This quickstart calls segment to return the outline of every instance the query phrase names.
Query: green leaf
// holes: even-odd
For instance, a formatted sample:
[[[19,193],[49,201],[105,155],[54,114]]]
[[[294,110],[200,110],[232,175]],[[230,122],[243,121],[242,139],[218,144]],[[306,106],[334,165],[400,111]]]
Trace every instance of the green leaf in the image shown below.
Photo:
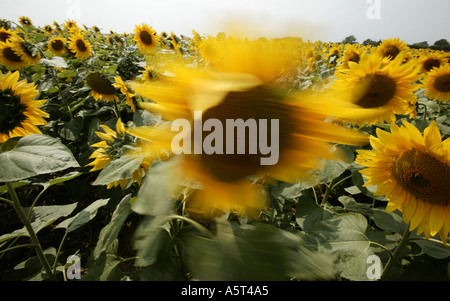
[[[65,70],[61,72],[56,75],[60,78],[74,77],[77,76],[77,72],[74,70]]]
[[[82,118],[78,117],[76,117],[67,122],[64,122],[63,127],[59,129],[59,133],[63,138],[71,141],[75,141],[77,139],[83,128],[83,122]]]
[[[422,251],[431,256],[438,259],[442,258],[446,258],[450,256],[450,248],[444,246],[444,244],[439,241],[439,242],[432,241],[428,240],[424,240],[420,239],[422,240],[414,240],[413,242],[417,244],[421,247]]]
[[[118,265],[123,261],[117,254],[118,245],[118,241],[116,238],[108,247],[106,251],[99,258],[95,259],[91,256],[89,258],[87,264],[87,273],[83,280],[90,281],[118,281],[122,278],[122,273]]]
[[[309,232],[313,228],[315,224],[321,222],[325,217],[329,217],[330,213],[324,210],[321,206],[317,205],[314,200],[306,196],[301,196],[296,205],[296,221],[302,228],[305,232]]]
[[[11,182],[18,181],[41,174],[45,174],[60,171],[69,168],[75,168],[80,167],[78,163],[73,156],[69,149],[58,140],[49,136],[37,134],[33,134],[21,138],[15,148],[6,152],[0,153],[0,165],[2,169],[0,176],[0,182]]]
[[[386,231],[397,233],[404,233],[407,226],[402,217],[400,212],[398,211],[391,212],[387,212],[383,209],[375,208],[374,210],[373,219],[376,225],[380,228]]]
[[[119,233],[122,228],[123,224],[131,211],[130,198],[131,200],[131,194],[127,194],[121,201],[118,205],[112,216],[111,220],[101,231],[98,238],[96,247],[93,252],[94,259],[97,259],[113,242],[117,237]]]
[[[52,67],[67,68],[68,66],[67,62],[61,57],[59,56],[55,56],[50,59],[46,59],[42,58],[40,61],[40,63],[44,64],[44,65]]]
[[[356,202],[354,198],[346,196],[341,196],[337,199],[344,205],[344,209],[347,211],[356,212],[362,214],[366,216],[371,216],[374,212],[370,205],[364,203],[360,203]]]
[[[139,167],[142,162],[143,158],[142,156],[133,157],[124,155],[119,158],[112,161],[106,166],[102,170],[92,185],[106,185],[118,180],[131,179],[134,171]]]
[[[87,223],[95,217],[99,208],[106,205],[110,199],[100,199],[91,204],[87,207],[78,213],[74,216],[65,220],[56,226],[56,228],[65,228],[67,233],[71,232],[77,229]]]
[[[59,218],[67,216],[73,212],[77,205],[77,203],[66,205],[55,205],[37,206],[33,207],[31,217],[31,224],[35,232],[36,233],[51,224]],[[0,236],[0,242],[13,238],[23,236],[29,236],[28,232],[24,226],[23,228],[16,230],[11,233]],[[27,210],[27,208],[24,209]]]

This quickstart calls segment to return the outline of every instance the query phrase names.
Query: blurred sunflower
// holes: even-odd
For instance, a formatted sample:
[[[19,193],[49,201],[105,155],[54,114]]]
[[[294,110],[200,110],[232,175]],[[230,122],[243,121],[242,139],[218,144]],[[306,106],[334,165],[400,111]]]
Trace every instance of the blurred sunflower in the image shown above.
[[[421,72],[426,73],[430,71],[434,68],[438,68],[443,65],[447,63],[445,58],[444,55],[437,53],[431,53],[429,54],[424,55],[419,59],[419,63],[421,66]]]
[[[136,111],[136,107],[134,103],[134,94],[129,86],[124,82],[120,76],[116,76],[115,78],[114,76],[115,83],[112,84],[112,85],[120,90],[123,95],[125,95],[126,100],[126,104],[130,105],[131,111],[132,112]]]
[[[17,71],[13,73],[8,72],[5,76],[0,71],[0,143],[4,142],[10,138],[15,137],[19,137],[31,134],[41,134],[41,132],[36,125],[45,125],[47,122],[43,119],[50,116],[39,109],[47,100],[33,100],[40,93],[32,83],[28,83],[24,80],[19,81],[20,73]]]
[[[86,40],[81,32],[74,32],[69,38],[69,42],[68,46],[70,50],[74,53],[76,57],[82,59],[86,59],[92,55],[92,45]]]
[[[10,38],[10,39],[12,46],[13,51],[25,62],[26,66],[32,66],[38,64],[41,57],[39,52],[36,47],[27,41],[23,39],[16,35]]]
[[[47,48],[55,55],[61,55],[65,53],[66,52],[66,48],[65,46],[66,40],[63,38],[56,37],[48,41]]]
[[[361,56],[363,52],[359,46],[359,44],[353,44],[355,45],[346,46],[341,60],[342,64],[337,67],[340,69],[348,69],[349,67],[348,63],[350,62],[359,63]]]
[[[139,48],[143,54],[149,54],[154,52],[156,48],[160,43],[156,35],[156,31],[152,29],[152,28],[145,24],[141,24],[143,25],[136,25],[134,30],[135,34],[133,39],[137,44]]]
[[[14,50],[14,44],[13,44],[9,41],[8,41],[4,43],[0,41],[0,64],[8,68],[9,69],[20,69],[26,66],[27,66],[27,62],[21,58],[21,56],[16,54]]]
[[[386,211],[390,212],[397,209],[401,211],[405,222],[410,222],[410,231],[417,229],[418,234],[424,233],[427,238],[439,234],[441,239],[445,244],[450,230],[450,186],[448,182],[450,175],[450,138],[442,142],[439,128],[434,120],[424,131],[423,137],[417,128],[403,120],[403,127],[392,124],[390,133],[377,129],[377,138],[371,136],[370,141],[374,150],[359,150],[355,162],[368,167],[360,172],[369,180],[364,185],[377,185],[376,195],[385,195],[388,202]]]
[[[52,34],[54,31],[53,27],[49,25],[45,25],[47,26],[43,26],[45,27],[43,28],[46,33],[48,34]]]
[[[335,72],[336,79],[331,88],[335,97],[340,98],[348,102],[355,104],[365,111],[363,116],[354,118],[351,122],[358,125],[381,123],[385,121],[389,123],[395,120],[397,114],[401,115],[414,114],[417,98],[412,93],[420,87],[415,83],[419,78],[418,67],[412,62],[403,64],[403,56],[400,55],[386,65],[383,58],[376,52],[362,55],[358,64],[349,61],[349,68],[342,72]]]
[[[99,99],[110,101],[112,102],[117,101],[117,97],[115,94],[115,88],[110,80],[103,74],[99,72],[90,72],[86,77],[86,81],[91,90],[91,93],[95,100],[101,100]]]
[[[19,16],[19,21],[21,25],[26,26],[33,26],[33,24],[30,18],[29,18],[25,16],[21,16],[20,18]]]
[[[100,125],[104,132],[96,132],[96,134],[103,140],[90,146],[96,148],[98,148],[91,154],[90,158],[95,160],[85,166],[93,166],[90,170],[92,172],[101,170],[111,162],[123,156],[133,157],[137,154],[135,149],[139,149],[139,156],[144,152],[145,156],[141,156],[142,160],[138,168],[132,172],[131,178],[117,180],[107,184],[108,189],[119,186],[123,189],[131,182],[135,182],[140,185],[143,177],[148,171],[152,162],[159,158],[158,154],[152,153],[153,149],[149,149],[141,148],[139,144],[135,142],[135,138],[127,133],[126,129],[120,118],[116,121],[116,131],[113,130],[105,125]]]
[[[380,53],[380,55],[388,61],[395,59],[398,55],[402,53],[406,53],[409,49],[408,45],[403,41],[398,38],[390,38],[392,39],[387,39],[383,40],[381,44],[377,47],[377,49]]]
[[[205,120],[217,120],[225,124],[227,120],[277,120],[279,125],[276,137],[264,137],[260,139],[278,139],[279,160],[272,165],[262,165],[261,160],[265,156],[260,149],[250,154],[250,137],[246,134],[245,141],[247,153],[238,154],[236,150],[237,144],[236,136],[233,145],[227,145],[230,141],[223,141],[222,149],[212,153],[195,152],[196,142],[189,134],[185,137],[188,144],[194,147],[194,153],[178,156],[173,160],[181,160],[173,176],[175,184],[177,177],[192,179],[199,182],[202,188],[194,193],[186,202],[186,207],[189,212],[203,215],[207,217],[216,210],[233,210],[241,214],[256,215],[266,203],[266,195],[258,185],[253,185],[249,178],[265,177],[290,182],[298,180],[307,170],[319,168],[319,158],[337,159],[339,155],[332,152],[330,143],[363,144],[367,141],[367,137],[357,132],[348,130],[331,123],[324,122],[327,116],[317,104],[325,105],[325,100],[318,99],[317,95],[300,94],[290,95],[280,87],[270,84],[272,75],[266,74],[280,66],[271,64],[280,62],[281,58],[272,56],[272,51],[262,51],[242,54],[239,50],[244,45],[238,42],[237,49],[232,49],[233,45],[227,45],[227,58],[229,63],[226,67],[233,71],[203,72],[178,66],[174,77],[151,83],[132,83],[132,88],[138,95],[155,101],[155,103],[146,102],[144,107],[154,113],[160,113],[163,119],[174,121],[180,117],[192,124],[200,122],[206,127]],[[130,128],[129,133],[144,140],[156,142],[158,136],[170,141],[176,134],[168,129],[149,127]],[[337,111],[338,104],[327,103],[327,109]],[[235,147],[232,154],[223,152],[228,147]],[[202,111],[202,122],[193,112]],[[273,128],[271,123],[267,128],[267,133],[271,133]],[[200,143],[205,143],[207,137],[203,137]],[[239,73],[238,66],[242,68]]]
[[[14,34],[12,30],[3,28],[0,27],[0,42],[7,42]]]
[[[423,79],[423,88],[428,92],[424,95],[433,100],[437,100],[443,102],[450,102],[450,63],[441,67],[432,69],[431,71],[427,73]]]
[[[161,77],[161,76],[154,66],[146,66],[142,72],[141,71],[143,81],[152,81]]]

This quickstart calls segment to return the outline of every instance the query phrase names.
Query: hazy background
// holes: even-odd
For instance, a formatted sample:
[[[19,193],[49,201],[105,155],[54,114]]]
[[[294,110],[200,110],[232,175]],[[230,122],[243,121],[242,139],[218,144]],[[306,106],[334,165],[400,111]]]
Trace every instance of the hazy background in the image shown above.
[[[110,29],[119,33],[132,32],[136,24],[145,23],[151,26],[158,32],[164,31],[179,34],[191,35],[193,29],[202,34],[214,35],[221,31],[228,31],[229,21],[237,19],[247,21],[246,26],[240,29],[257,35],[269,37],[299,36],[305,39],[339,42],[349,35],[354,35],[359,43],[367,39],[377,40],[398,37],[408,43],[428,41],[431,46],[436,40],[444,38],[450,40],[450,0],[280,0],[163,0],[159,1],[129,0],[125,1],[109,0],[45,0],[41,1],[21,0],[0,0],[0,18],[17,21],[20,16],[27,16],[38,26],[50,25],[55,21],[62,23],[68,19],[76,21],[78,25],[97,26],[107,33]]]

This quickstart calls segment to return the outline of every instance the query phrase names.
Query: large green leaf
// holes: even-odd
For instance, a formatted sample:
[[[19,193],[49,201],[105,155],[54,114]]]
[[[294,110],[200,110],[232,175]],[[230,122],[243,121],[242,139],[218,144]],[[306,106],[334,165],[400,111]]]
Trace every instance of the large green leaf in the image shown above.
[[[93,252],[94,259],[97,259],[113,242],[117,237],[119,233],[122,228],[123,224],[131,211],[130,198],[131,200],[131,194],[127,194],[121,201],[118,205],[112,216],[111,220],[101,231],[98,239],[97,244]]]
[[[131,179],[133,172],[137,170],[142,162],[143,157],[139,156],[128,156],[124,155],[119,158],[112,161],[106,166],[102,170],[93,184],[94,185],[104,185],[109,184],[115,181],[126,179]]]
[[[55,205],[37,206],[33,207],[31,217],[31,224],[35,232],[36,233],[47,226],[51,224],[58,219],[62,217],[67,216],[73,212],[77,205],[77,203],[66,205]],[[21,236],[29,236],[28,232],[24,226],[23,228],[16,230],[11,233],[0,236],[0,242],[13,238]]]
[[[91,204],[79,212],[74,216],[65,220],[56,226],[56,228],[65,228],[67,233],[71,232],[77,229],[83,225],[87,223],[95,217],[99,208],[106,205],[110,199],[100,199]]]
[[[1,170],[0,177],[0,182],[12,182],[21,180],[38,175],[43,174],[60,171],[69,168],[76,168],[80,166],[68,148],[57,139],[45,135],[37,134],[33,134],[21,138],[13,149],[0,153],[0,166]]]

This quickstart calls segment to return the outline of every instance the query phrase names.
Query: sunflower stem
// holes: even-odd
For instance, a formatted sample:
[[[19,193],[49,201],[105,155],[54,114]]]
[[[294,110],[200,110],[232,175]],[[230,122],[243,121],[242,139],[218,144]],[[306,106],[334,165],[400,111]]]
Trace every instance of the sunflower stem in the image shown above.
[[[388,261],[388,262],[385,267],[381,276],[382,281],[386,277],[391,269],[400,258],[401,253],[408,243],[409,241],[410,233],[409,228],[410,224],[408,223],[406,227],[401,240],[399,244],[395,250],[392,256]]]
[[[45,257],[42,247],[36,234],[20,203],[19,199],[12,184],[8,181],[6,184],[10,195],[12,200],[12,204],[17,214],[24,225],[27,231],[30,236],[33,246],[34,245],[38,258],[46,272],[51,281],[57,280],[51,269],[50,265]]]

